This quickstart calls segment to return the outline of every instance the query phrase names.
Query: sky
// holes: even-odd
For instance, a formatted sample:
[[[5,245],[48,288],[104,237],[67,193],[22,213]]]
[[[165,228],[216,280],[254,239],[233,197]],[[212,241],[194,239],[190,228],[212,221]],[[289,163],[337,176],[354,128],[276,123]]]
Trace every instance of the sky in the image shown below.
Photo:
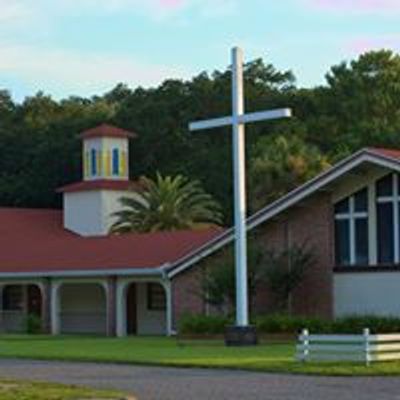
[[[223,70],[229,65],[231,46],[242,46],[247,61],[260,57],[281,70],[293,70],[299,87],[311,87],[324,83],[326,74],[331,66],[354,58],[367,50],[385,48],[400,52],[400,0],[137,0],[0,0],[0,89],[8,89],[17,102],[41,90],[57,99],[73,96],[86,96],[99,95],[113,88],[117,83],[122,82],[133,88],[140,86],[149,87],[157,85],[167,78],[189,79],[203,71]]]

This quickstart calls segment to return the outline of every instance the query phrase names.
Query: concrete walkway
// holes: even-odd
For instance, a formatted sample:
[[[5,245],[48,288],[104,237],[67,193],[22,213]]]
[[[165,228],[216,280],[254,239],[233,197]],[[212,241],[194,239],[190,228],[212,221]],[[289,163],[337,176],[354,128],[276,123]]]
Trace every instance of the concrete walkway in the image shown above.
[[[400,378],[338,378],[303,376],[257,373],[239,371],[192,369],[182,369],[89,363],[55,362],[20,360],[10,360],[0,359],[0,377],[47,381],[96,387],[120,389],[136,396],[138,400],[241,400],[245,399],[258,400],[371,400],[400,400]]]

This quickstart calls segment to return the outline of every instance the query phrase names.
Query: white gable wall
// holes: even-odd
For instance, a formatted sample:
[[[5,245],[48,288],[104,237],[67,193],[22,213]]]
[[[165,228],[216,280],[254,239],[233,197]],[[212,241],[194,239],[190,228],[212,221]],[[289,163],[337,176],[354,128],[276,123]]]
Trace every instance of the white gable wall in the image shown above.
[[[334,273],[333,287],[334,295],[334,316],[339,317],[349,315],[380,315],[400,317],[400,302],[398,298],[400,291],[400,272],[391,272],[379,271],[377,264],[377,248],[375,182],[380,178],[391,171],[384,168],[371,168],[361,174],[349,175],[338,183],[334,189],[331,202],[335,203],[368,186],[369,206],[368,214],[369,232],[369,264],[372,271],[351,271],[352,266],[345,267],[348,271]]]
[[[93,191],[73,192],[64,194],[64,227],[69,230],[82,236],[100,236],[107,235],[111,226],[115,221],[115,217],[111,217],[113,213],[121,209],[121,206],[118,200],[123,196],[134,195],[126,191],[98,190]]]
[[[82,236],[95,236],[104,234],[104,230],[102,218],[102,197],[100,191],[87,191],[81,192],[64,193],[64,204],[63,208],[64,212],[64,227],[69,230]]]
[[[335,274],[334,279],[334,312],[336,317],[348,315],[378,315],[395,316],[400,317],[400,302],[399,298],[400,288],[400,272],[358,272],[354,273],[349,273]]]

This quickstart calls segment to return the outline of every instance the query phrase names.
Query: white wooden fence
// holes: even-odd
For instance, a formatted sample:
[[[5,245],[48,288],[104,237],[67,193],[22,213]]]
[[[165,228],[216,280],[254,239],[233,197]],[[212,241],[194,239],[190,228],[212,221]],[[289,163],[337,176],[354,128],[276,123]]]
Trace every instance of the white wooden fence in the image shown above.
[[[362,334],[358,335],[354,334],[323,335],[311,335],[305,328],[299,336],[298,341],[296,358],[301,361],[346,361],[363,362],[367,365],[375,361],[400,360],[400,334],[370,334],[370,329],[364,329]]]

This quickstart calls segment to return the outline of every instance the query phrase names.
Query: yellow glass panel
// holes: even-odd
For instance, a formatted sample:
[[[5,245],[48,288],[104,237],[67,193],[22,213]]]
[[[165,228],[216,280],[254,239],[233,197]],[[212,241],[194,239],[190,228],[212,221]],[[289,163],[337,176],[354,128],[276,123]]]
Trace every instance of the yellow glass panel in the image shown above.
[[[109,150],[105,152],[106,159],[105,164],[106,176],[111,176],[111,154],[110,150]]]
[[[122,176],[126,176],[127,174],[127,155],[126,151],[123,151],[121,154],[121,163],[120,172]]]
[[[103,162],[104,175],[107,176],[108,176],[108,169],[107,167],[108,159],[107,157],[108,153],[107,151],[103,151],[103,155],[102,159],[103,158],[102,162]]]
[[[98,176],[101,176],[102,174],[102,152],[100,149],[97,153],[97,172]]]
[[[87,150],[84,155],[84,176],[87,177],[89,176],[90,166],[90,158],[89,153]]]

